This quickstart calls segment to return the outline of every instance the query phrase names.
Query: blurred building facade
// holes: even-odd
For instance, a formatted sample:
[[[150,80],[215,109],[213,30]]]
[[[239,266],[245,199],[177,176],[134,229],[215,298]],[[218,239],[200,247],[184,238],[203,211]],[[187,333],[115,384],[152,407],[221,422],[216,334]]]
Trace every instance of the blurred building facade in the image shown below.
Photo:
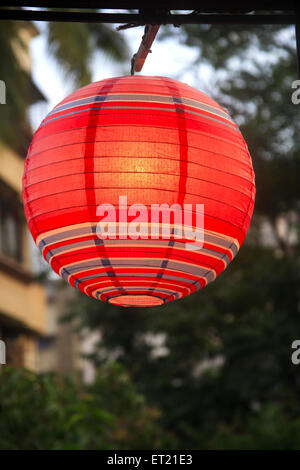
[[[28,231],[23,209],[21,193],[22,189],[22,177],[27,144],[30,139],[30,126],[24,122],[24,135],[15,137],[21,141],[17,149],[10,148],[0,140],[0,338],[6,343],[6,363],[18,367],[27,367],[37,371],[39,367],[38,348],[38,339],[46,333],[46,295],[44,287],[36,281],[33,272],[30,245],[30,235]],[[29,50],[30,40],[39,33],[31,23],[21,23],[19,29],[19,33],[25,47],[15,47],[15,55],[26,77],[33,103],[44,98],[31,79],[31,64]],[[8,103],[0,106],[10,106]]]
[[[54,372],[65,374],[77,372],[81,373],[85,381],[92,381],[95,372],[93,366],[81,357],[85,353],[90,353],[94,342],[98,340],[98,335],[78,335],[74,329],[74,322],[62,322],[63,317],[68,313],[69,306],[75,296],[75,290],[59,279],[51,278],[38,283],[37,278],[38,269],[33,259],[34,244],[28,229],[22,202],[22,180],[25,158],[32,136],[32,130],[28,120],[21,123],[21,132],[16,135],[16,146],[10,146],[0,139],[0,340],[4,341],[6,353],[5,364],[19,368],[28,368],[39,373]],[[29,94],[29,102],[33,104],[46,100],[32,79],[32,67],[30,53],[30,41],[40,33],[31,22],[18,22],[18,32],[22,45],[17,40],[14,46],[14,54],[26,79],[26,88]],[[11,102],[6,102],[3,106],[11,106]]]
[[[45,284],[47,293],[46,336],[40,337],[38,345],[39,365],[39,373],[54,372],[65,375],[72,373],[79,373],[85,382],[92,382],[95,375],[95,369],[91,362],[84,358],[92,352],[94,345],[100,338],[99,333],[95,333],[85,332],[81,330],[80,333],[76,331],[76,324],[74,320],[65,320],[71,309],[71,305],[77,301],[76,291],[64,281],[60,279],[48,278]]]

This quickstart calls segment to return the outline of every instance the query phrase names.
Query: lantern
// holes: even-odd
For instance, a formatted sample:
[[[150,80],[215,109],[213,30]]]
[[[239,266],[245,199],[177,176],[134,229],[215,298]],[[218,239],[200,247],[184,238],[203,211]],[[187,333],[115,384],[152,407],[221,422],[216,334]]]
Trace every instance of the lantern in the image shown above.
[[[199,290],[217,277],[233,259],[242,244],[249,226],[254,206],[255,186],[251,158],[241,133],[226,111],[211,98],[187,85],[165,77],[126,76],[99,81],[79,89],[60,102],[46,117],[35,134],[27,155],[23,180],[23,198],[26,216],[31,233],[40,251],[57,274],[87,295],[120,306],[158,306],[180,298]]]

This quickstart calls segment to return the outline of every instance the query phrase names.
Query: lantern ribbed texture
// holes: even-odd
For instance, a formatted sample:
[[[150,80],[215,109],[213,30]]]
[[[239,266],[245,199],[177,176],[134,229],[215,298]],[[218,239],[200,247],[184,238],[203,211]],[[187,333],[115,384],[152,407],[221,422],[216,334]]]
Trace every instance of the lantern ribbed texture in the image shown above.
[[[55,271],[73,286],[89,296],[121,306],[152,306],[161,305],[199,290],[217,277],[226,267],[237,253],[248,230],[254,206],[255,186],[251,158],[242,135],[225,110],[209,97],[185,84],[165,77],[126,76],[108,79],[93,83],[74,92],[56,106],[46,117],[35,134],[27,155],[23,180],[23,198],[26,216],[32,236],[44,257]],[[127,198],[128,206],[139,203],[149,208],[151,204],[204,204],[204,243],[200,250],[189,249],[186,239],[174,239],[174,224],[169,239],[133,239],[129,237],[103,240],[97,234],[97,207],[101,204],[111,204],[118,207],[120,195]]]

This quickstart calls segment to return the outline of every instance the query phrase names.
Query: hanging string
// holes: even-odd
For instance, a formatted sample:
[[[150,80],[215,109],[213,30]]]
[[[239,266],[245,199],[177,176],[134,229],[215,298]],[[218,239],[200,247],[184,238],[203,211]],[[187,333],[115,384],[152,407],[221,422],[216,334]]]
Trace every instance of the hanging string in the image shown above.
[[[151,49],[152,44],[158,32],[160,25],[154,25],[146,24],[145,26],[144,35],[142,36],[142,40],[138,50],[133,56],[131,60],[131,75],[134,75],[135,72],[140,72],[142,69],[148,54],[152,52]]]

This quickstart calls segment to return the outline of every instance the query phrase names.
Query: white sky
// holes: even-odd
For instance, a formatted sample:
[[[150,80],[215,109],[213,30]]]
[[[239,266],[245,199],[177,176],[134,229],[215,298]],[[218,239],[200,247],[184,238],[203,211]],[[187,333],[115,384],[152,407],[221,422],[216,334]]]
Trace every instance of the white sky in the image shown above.
[[[60,68],[49,55],[44,31],[45,27],[45,23],[39,22],[35,24],[42,33],[37,37],[31,41],[32,71],[34,81],[48,100],[47,104],[44,103],[35,105],[31,111],[30,115],[34,131],[46,114],[60,101],[75,89],[71,79],[68,83],[68,77],[65,76]],[[180,36],[179,31],[176,27],[175,34],[178,30],[178,39],[176,42],[176,34],[169,39],[160,42],[156,39],[152,46],[152,53],[148,55],[142,73],[136,75],[161,75],[180,80],[187,83],[192,86],[196,86],[194,73],[188,71],[190,63],[196,59],[198,53],[197,48],[193,48],[180,44]],[[130,59],[127,63],[120,65],[115,63],[108,57],[99,51],[94,56],[91,66],[93,73],[93,81],[95,81],[121,75],[128,75],[130,72]],[[119,34],[126,39],[130,50],[130,58],[138,50],[145,27],[137,27],[131,29],[120,31]],[[202,90],[206,88],[205,83],[208,83],[208,71],[204,66]]]
[[[181,39],[180,28],[174,28],[174,33],[170,38],[160,42],[156,38],[152,46],[152,53],[148,55],[144,66],[141,75],[161,75],[180,80],[205,92],[214,97],[214,81],[217,75],[209,66],[199,63],[197,67],[189,65],[197,59],[199,48],[181,45]],[[63,73],[59,65],[50,57],[44,32],[47,25],[43,22],[35,22],[41,34],[31,41],[32,71],[34,80],[47,99],[47,103],[40,103],[32,107],[30,115],[34,130],[36,130],[44,116],[59,102],[75,89],[74,84]],[[91,65],[93,73],[93,81],[109,78],[115,76],[126,75],[130,74],[130,59],[124,65],[116,64],[108,57],[99,51],[93,57]],[[121,31],[117,33],[126,40],[130,50],[130,57],[138,50],[144,30],[143,26]],[[254,57],[262,62],[276,59],[276,56],[269,53],[264,53],[254,48],[247,63],[251,69],[251,59]],[[283,30],[281,36],[282,41],[286,41],[293,45],[295,44],[295,38],[294,27]],[[229,64],[232,69],[241,67],[241,63],[234,57]],[[164,30],[162,25],[157,37]],[[226,78],[219,74],[220,79]],[[111,26],[116,28],[117,24]]]

